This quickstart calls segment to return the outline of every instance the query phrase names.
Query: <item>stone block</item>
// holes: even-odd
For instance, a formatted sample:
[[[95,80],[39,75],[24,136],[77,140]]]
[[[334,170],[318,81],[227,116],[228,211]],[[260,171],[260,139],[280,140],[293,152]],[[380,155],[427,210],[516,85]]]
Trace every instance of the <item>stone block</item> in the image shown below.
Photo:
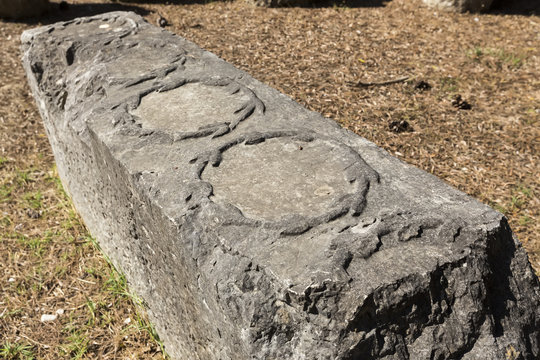
[[[423,0],[424,3],[432,7],[460,12],[483,12],[489,10],[494,0]]]
[[[48,0],[0,0],[0,17],[15,19],[34,17],[39,16],[48,11],[50,5]]]
[[[540,357],[540,286],[525,253],[502,215],[451,187],[430,174],[406,164],[371,143],[301,105],[185,39],[151,25],[133,13],[117,12],[45,26],[22,33],[23,63],[51,143],[61,179],[92,234],[148,306],[148,312],[173,359],[231,360],[266,359],[322,360],[385,359],[505,359],[509,351],[520,359],[532,360]]]

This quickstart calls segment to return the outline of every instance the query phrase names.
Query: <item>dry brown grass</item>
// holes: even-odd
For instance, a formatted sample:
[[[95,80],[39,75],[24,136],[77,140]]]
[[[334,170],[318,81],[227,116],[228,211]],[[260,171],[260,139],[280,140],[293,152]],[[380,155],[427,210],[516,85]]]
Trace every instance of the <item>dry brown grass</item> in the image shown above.
[[[433,174],[504,213],[527,250],[536,271],[540,270],[539,156],[540,152],[540,17],[523,15],[461,14],[439,13],[421,6],[419,0],[395,0],[382,7],[348,8],[344,7],[269,9],[254,8],[242,2],[178,5],[138,2],[132,8],[150,11],[146,16],[154,24],[159,13],[173,25],[169,29],[211,51],[315,111],[320,112],[379,145],[398,157]],[[18,49],[20,32],[34,25],[0,21],[0,251],[0,351],[9,343],[11,349],[43,359],[74,358],[163,358],[159,346],[145,322],[135,320],[141,316],[120,275],[114,272],[96,249],[64,194],[54,171],[52,154],[21,68]],[[80,5],[41,21],[50,21],[105,9]],[[356,87],[350,83],[386,80],[409,75],[410,81],[384,86]],[[458,94],[472,106],[470,110],[457,109],[451,102]],[[40,321],[41,314],[54,314],[59,308],[65,311],[56,321],[44,323]],[[396,132],[392,121],[407,122],[413,131]],[[416,89],[421,79],[431,85],[431,89]]]

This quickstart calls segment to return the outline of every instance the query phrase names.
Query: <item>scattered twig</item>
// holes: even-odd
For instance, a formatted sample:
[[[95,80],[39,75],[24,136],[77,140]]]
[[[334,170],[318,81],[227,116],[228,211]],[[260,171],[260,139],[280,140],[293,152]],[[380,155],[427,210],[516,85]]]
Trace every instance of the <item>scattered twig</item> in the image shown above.
[[[378,82],[364,82],[360,81],[355,83],[356,82],[348,82],[348,84],[353,86],[360,87],[381,86],[382,86],[403,82],[409,80],[409,76],[404,76],[399,78],[395,79]]]
[[[90,281],[79,278],[77,278],[77,280],[82,282],[94,285],[97,283]]]
[[[35,344],[47,349],[51,347],[50,346],[39,342],[32,339],[24,335],[25,334],[20,334],[20,336]]]

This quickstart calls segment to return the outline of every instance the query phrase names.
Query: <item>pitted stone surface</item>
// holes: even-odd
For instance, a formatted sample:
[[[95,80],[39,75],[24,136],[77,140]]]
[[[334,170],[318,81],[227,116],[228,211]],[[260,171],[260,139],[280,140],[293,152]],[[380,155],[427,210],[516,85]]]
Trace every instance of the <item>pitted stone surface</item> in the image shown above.
[[[540,287],[525,254],[502,215],[431,176],[388,155],[384,150],[310,111],[188,41],[144,22],[136,14],[119,12],[54,24],[23,33],[23,62],[54,153],[61,179],[88,227],[115,264],[124,271],[132,289],[145,299],[151,318],[173,359],[229,360],[276,359],[309,360],[404,359],[505,359],[510,348],[520,359],[535,360],[540,357]]]
[[[369,187],[379,181],[378,175],[361,157],[355,150],[341,143],[309,131],[268,131],[263,133],[248,133],[198,156],[190,161],[196,165],[196,178],[202,180],[196,187],[206,187],[206,198],[235,210],[230,213],[229,222],[256,227],[262,226],[284,235],[300,234],[316,226],[322,225],[347,214],[360,215],[364,208]],[[249,192],[241,191],[250,188]],[[189,194],[189,201],[193,200]]]
[[[168,73],[183,65],[185,58],[182,51],[169,44],[162,44],[158,43],[154,45],[155,50],[143,58],[141,58],[137,50],[136,43],[126,43],[126,49],[120,57],[114,59],[110,62],[105,64],[105,70],[112,82],[130,84],[136,74],[139,82],[141,78],[147,80],[156,78],[159,76],[163,76]],[[149,72],[149,63],[153,69]]]
[[[213,186],[213,198],[219,201],[233,203],[248,217],[267,219],[275,221],[292,214],[314,216],[323,213],[345,195],[353,193],[355,187],[346,177],[345,169],[357,159],[345,159],[339,148],[320,140],[305,142],[288,138],[274,138],[255,145],[241,145],[233,147],[225,152],[219,166],[205,168],[201,177]]]
[[[164,92],[153,92],[143,97],[139,105],[132,113],[140,118],[140,123],[143,129],[156,129],[170,131],[193,132],[219,122],[233,124],[238,114],[249,100],[249,96],[238,92],[233,94],[223,86],[214,86],[198,83],[189,83],[174,89]]]

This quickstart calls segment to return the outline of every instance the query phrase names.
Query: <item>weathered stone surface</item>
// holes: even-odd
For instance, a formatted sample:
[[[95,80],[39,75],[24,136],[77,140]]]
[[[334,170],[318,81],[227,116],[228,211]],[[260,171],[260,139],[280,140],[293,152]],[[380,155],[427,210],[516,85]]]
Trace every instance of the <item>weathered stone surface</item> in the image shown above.
[[[459,12],[468,12],[466,11],[475,12],[481,12],[489,10],[494,0],[423,0],[424,3],[430,6],[447,10],[451,10]]]
[[[41,15],[48,10],[50,5],[48,0],[0,0],[0,17],[4,17],[8,18],[17,19],[28,17],[33,17]]]
[[[61,178],[86,223],[105,251],[125,273],[132,288],[147,301],[149,313],[173,359],[498,359],[538,359],[540,355],[540,287],[524,252],[502,215],[424,172],[399,161],[371,143],[302,106],[186,40],[152,26],[132,13],[112,13],[29,30],[22,35],[24,65],[54,152]]]

